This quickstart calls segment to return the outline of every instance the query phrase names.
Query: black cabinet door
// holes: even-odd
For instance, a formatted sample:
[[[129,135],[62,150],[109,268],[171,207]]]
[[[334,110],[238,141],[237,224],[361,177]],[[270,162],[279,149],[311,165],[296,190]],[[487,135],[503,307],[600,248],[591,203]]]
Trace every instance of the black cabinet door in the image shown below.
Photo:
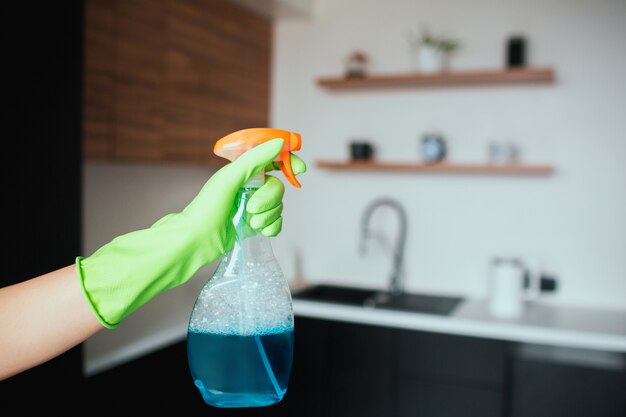
[[[513,358],[511,393],[511,417],[586,417],[590,416],[615,417],[626,417],[626,354],[589,351],[577,358],[580,352],[575,351],[565,354],[553,354],[559,350],[552,348],[543,349],[547,356],[534,353],[530,355],[522,354]],[[533,347],[532,352],[538,352],[537,347]]]
[[[325,321],[296,316],[294,326],[294,353],[292,370],[288,388],[284,398],[280,403],[254,414],[272,417],[284,416],[315,417],[329,415],[330,393],[329,395],[330,359],[329,323]]]
[[[459,383],[493,385],[498,386],[504,383],[508,344],[502,341],[446,334],[404,330],[397,330],[397,344],[396,366],[399,374],[414,375],[420,377],[431,377],[436,380],[443,379]]]
[[[502,417],[505,409],[505,382],[507,370],[508,343],[501,341],[445,334],[404,330],[397,330],[395,334],[394,375],[397,387],[394,393],[395,417],[453,417],[457,416],[470,417]]]
[[[293,367],[287,392],[282,401],[267,407],[235,408],[218,408],[207,405],[194,385],[188,366],[185,340],[111,369],[97,374],[86,379],[83,399],[88,404],[98,404],[97,409],[102,413],[116,414],[121,410],[128,413],[151,414],[159,415],[167,413],[189,417],[195,416],[262,417],[316,417],[329,415],[329,353],[330,345],[328,341],[329,325],[326,321],[296,317],[294,331],[294,350]]]
[[[457,416],[502,417],[505,407],[505,389],[507,342],[423,332],[362,324],[299,318],[302,325],[296,325],[297,344],[304,344],[295,359],[293,379],[284,405],[288,415],[315,415],[337,417],[353,416],[366,417],[438,417]]]
[[[439,379],[433,376],[429,378],[400,378],[395,395],[396,410],[394,416],[401,417],[503,417],[503,397],[501,388],[479,384],[461,383],[443,379]]]
[[[328,387],[330,398],[330,416],[335,417],[357,416],[362,417],[384,417],[392,415],[393,371],[391,365],[391,359],[394,329],[389,328],[349,323],[333,322],[329,324],[330,360],[330,383]]]

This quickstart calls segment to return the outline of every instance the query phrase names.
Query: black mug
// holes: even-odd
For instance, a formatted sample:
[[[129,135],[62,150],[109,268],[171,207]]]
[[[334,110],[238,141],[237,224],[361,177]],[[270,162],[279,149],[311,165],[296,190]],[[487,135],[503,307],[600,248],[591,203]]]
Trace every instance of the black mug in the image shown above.
[[[357,161],[368,161],[372,159],[374,154],[374,149],[371,143],[362,141],[354,141],[350,143],[350,153],[352,160]]]

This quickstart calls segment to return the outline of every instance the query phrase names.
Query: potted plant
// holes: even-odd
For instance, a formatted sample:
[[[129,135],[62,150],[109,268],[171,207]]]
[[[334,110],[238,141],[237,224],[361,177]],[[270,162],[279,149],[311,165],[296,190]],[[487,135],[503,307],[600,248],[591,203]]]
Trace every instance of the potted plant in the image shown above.
[[[444,71],[449,68],[449,60],[451,53],[460,48],[460,41],[452,38],[432,35],[428,29],[423,29],[422,32],[409,34],[408,39],[412,52],[415,68],[417,71],[429,73]]]

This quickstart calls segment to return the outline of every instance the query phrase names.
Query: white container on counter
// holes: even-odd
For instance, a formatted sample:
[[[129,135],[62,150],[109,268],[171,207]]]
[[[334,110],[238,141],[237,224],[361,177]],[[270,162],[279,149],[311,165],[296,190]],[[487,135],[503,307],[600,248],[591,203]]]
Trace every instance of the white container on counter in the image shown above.
[[[516,259],[512,258],[495,258],[490,267],[489,288],[489,311],[493,316],[505,318],[513,318],[518,317],[523,313],[524,301],[524,283],[525,269],[522,263]]]

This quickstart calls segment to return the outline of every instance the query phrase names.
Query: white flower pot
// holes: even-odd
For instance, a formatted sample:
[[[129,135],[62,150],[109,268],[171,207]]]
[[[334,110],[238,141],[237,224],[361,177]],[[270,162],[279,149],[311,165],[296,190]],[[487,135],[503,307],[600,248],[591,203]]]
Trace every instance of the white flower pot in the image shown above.
[[[446,54],[440,50],[436,48],[425,46],[421,46],[415,50],[415,70],[424,73],[433,73],[440,72],[446,69]]]

